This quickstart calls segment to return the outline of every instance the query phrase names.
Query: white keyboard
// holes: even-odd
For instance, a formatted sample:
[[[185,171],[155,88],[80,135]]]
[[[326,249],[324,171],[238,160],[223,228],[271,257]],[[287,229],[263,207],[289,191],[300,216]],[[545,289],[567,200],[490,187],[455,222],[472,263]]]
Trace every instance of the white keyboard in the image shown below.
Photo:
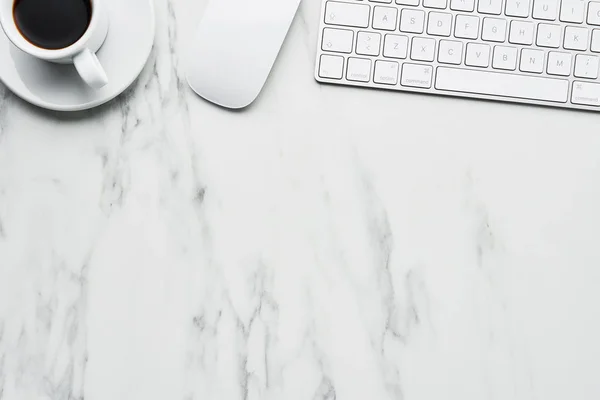
[[[580,109],[600,110],[600,2],[585,0],[333,0],[324,0],[315,73],[317,81],[337,84],[488,99]]]

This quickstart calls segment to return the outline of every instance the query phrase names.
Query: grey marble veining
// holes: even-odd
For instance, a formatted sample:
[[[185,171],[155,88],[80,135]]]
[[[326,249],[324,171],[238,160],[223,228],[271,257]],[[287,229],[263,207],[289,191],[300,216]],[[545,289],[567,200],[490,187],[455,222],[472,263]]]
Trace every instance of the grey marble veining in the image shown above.
[[[156,45],[143,73],[127,92],[104,107],[73,114],[49,113],[22,102],[0,85],[0,400],[198,399],[407,400],[434,399],[591,399],[600,398],[600,250],[600,140],[597,115],[493,103],[320,86],[312,78],[320,1],[304,0],[269,83],[257,103],[244,112],[227,112],[200,100],[186,87],[182,57],[206,1],[157,0]]]

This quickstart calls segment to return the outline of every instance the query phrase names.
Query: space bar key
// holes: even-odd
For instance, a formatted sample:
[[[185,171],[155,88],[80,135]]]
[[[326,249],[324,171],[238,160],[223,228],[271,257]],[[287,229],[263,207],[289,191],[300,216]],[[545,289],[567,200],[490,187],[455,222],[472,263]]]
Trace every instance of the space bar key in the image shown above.
[[[495,96],[555,102],[567,102],[568,96],[569,84],[567,80],[512,74],[441,67],[437,68],[435,88],[439,90]]]

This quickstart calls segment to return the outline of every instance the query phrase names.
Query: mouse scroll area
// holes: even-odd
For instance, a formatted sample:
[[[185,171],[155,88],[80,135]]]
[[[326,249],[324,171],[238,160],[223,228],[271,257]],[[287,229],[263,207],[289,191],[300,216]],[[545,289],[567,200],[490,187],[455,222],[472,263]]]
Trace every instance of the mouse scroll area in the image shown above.
[[[301,0],[257,0],[250,2],[246,0],[213,0],[208,5],[195,35],[188,49],[187,62],[187,79],[190,86],[199,96],[211,102],[226,108],[239,109],[247,107],[257,98],[266,82],[298,8]]]

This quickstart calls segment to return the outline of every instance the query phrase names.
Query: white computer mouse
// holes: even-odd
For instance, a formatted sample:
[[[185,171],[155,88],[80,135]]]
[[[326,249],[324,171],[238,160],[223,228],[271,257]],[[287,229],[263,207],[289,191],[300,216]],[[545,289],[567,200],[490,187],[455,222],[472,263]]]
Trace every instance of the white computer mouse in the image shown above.
[[[235,109],[243,108],[249,105],[256,99],[267,79],[292,22],[301,0],[212,0],[208,4],[196,34],[188,49],[187,60],[187,80],[192,89],[204,99],[224,107]]]

